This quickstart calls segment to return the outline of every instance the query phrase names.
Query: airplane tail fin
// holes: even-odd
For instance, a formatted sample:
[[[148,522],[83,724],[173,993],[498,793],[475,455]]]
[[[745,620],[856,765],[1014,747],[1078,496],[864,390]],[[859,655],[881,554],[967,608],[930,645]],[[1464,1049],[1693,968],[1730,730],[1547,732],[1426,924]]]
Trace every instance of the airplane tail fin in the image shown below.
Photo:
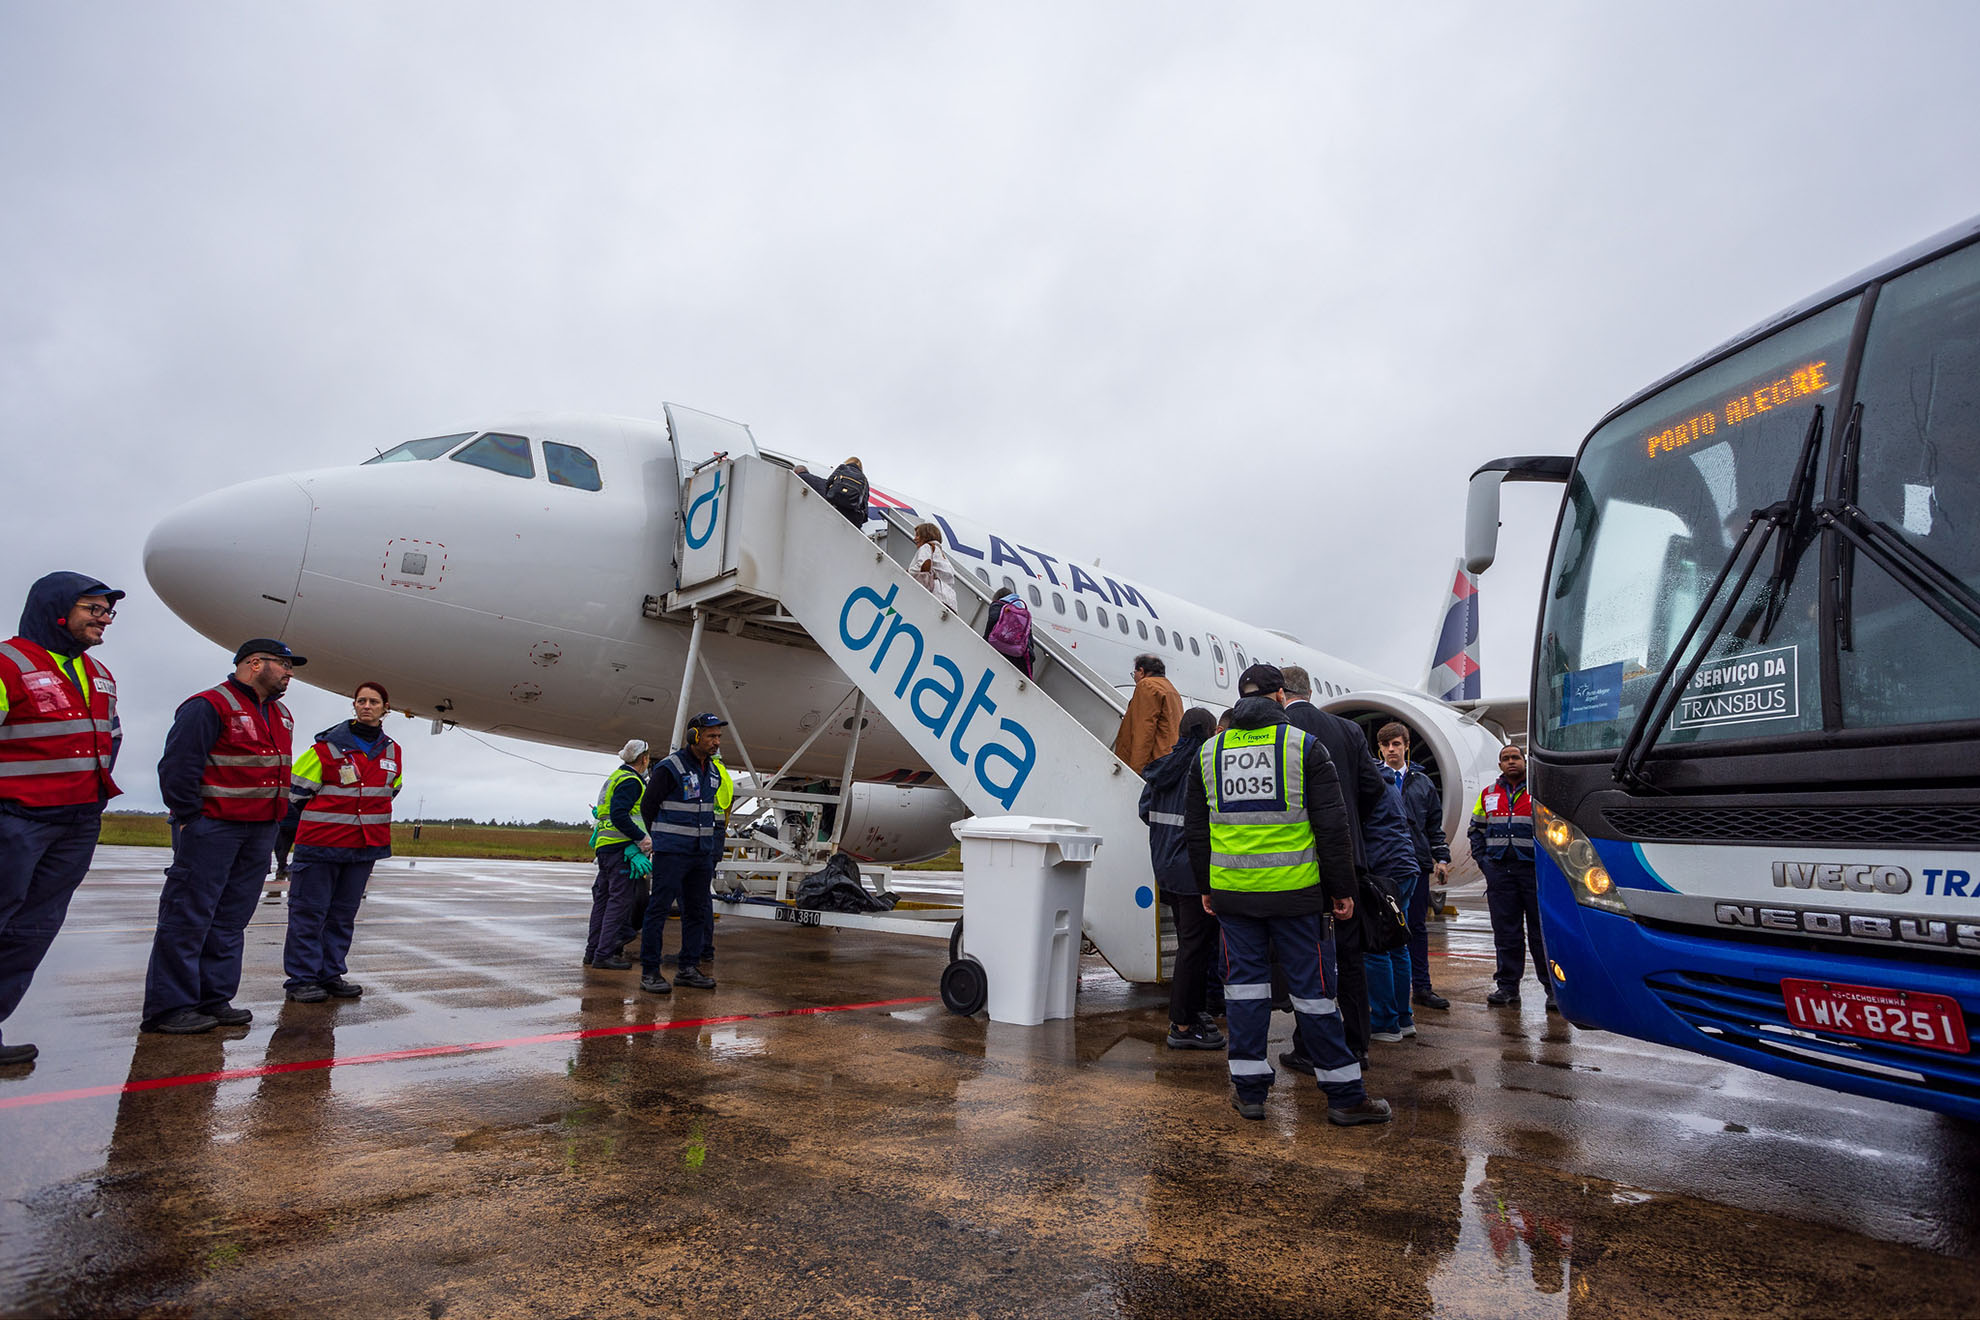
[[[1479,611],[1477,575],[1466,571],[1461,558],[1454,565],[1453,579],[1441,613],[1422,689],[1443,701],[1478,700],[1482,695],[1482,680],[1479,659]]]

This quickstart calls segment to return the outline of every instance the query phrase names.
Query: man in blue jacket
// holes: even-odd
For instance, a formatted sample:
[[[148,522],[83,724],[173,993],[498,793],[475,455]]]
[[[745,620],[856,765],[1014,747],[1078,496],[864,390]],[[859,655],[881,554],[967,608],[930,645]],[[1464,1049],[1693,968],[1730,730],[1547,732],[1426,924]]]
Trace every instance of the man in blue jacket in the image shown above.
[[[1207,1010],[1207,989],[1219,929],[1216,917],[1206,910],[1190,862],[1184,828],[1188,778],[1195,770],[1200,746],[1216,729],[1216,716],[1203,707],[1193,707],[1181,715],[1178,741],[1172,751],[1146,764],[1138,814],[1149,829],[1152,868],[1164,903],[1171,911],[1177,935],[1177,953],[1171,979],[1170,1024],[1166,1044],[1173,1049],[1224,1049],[1225,1040]]]
[[[677,985],[713,990],[717,981],[700,970],[697,962],[707,945],[712,919],[713,836],[720,775],[713,763],[720,749],[726,720],[705,712],[687,722],[687,743],[653,766],[640,811],[652,840],[652,892],[648,903],[641,942],[642,990],[656,995],[672,992],[661,970],[662,944],[669,911],[677,898],[683,912]]]
[[[1409,958],[1414,1003],[1434,1009],[1449,1009],[1449,1001],[1434,990],[1428,970],[1427,921],[1432,880],[1442,882],[1449,874],[1451,859],[1444,828],[1442,795],[1423,769],[1410,759],[1410,736],[1406,725],[1391,721],[1377,731],[1377,744],[1386,773],[1398,790],[1416,852],[1417,878],[1409,899]]]

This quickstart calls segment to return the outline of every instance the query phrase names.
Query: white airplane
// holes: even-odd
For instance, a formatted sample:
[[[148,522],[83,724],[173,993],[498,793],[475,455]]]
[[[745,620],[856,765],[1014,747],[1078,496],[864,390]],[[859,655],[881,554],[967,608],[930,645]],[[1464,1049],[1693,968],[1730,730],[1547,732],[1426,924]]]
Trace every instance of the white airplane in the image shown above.
[[[675,717],[691,639],[688,626],[659,607],[676,584],[686,481],[732,438],[755,450],[745,428],[669,404],[664,422],[584,415],[527,415],[396,446],[358,464],[248,481],[197,499],[161,520],[144,547],[145,574],[161,598],[196,631],[227,647],[246,635],[279,636],[310,657],[307,681],[339,692],[368,677],[386,682],[403,708],[444,724],[591,751],[614,751],[633,736],[661,745]],[[1423,687],[1398,684],[1278,632],[1247,625],[1112,571],[1087,566],[917,498],[873,490],[873,519],[899,509],[940,524],[957,571],[1025,592],[1037,629],[1126,692],[1135,656],[1158,653],[1186,702],[1221,709],[1236,700],[1235,678],[1252,661],[1303,665],[1315,680],[1315,703],[1368,724],[1400,720],[1445,794],[1445,824],[1456,858],[1464,860],[1464,814],[1492,775],[1505,729],[1524,731],[1524,702],[1478,702],[1476,586],[1459,568]],[[694,708],[717,702],[733,717],[759,767],[790,762],[779,785],[840,780],[853,739],[852,682],[822,651],[744,632],[736,619],[705,631]],[[876,713],[863,722],[837,843],[867,861],[906,863],[953,847],[950,825],[970,812],[900,734]],[[798,460],[759,450],[757,456],[788,467]]]

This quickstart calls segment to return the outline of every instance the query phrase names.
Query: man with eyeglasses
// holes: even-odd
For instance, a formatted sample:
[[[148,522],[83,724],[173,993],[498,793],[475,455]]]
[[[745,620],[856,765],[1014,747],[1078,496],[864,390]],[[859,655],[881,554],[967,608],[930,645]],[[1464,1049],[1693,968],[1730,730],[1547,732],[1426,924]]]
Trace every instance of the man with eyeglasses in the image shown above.
[[[87,872],[99,837],[102,809],[119,791],[111,777],[121,738],[114,678],[87,651],[100,644],[123,594],[88,575],[60,571],[43,577],[31,586],[16,635],[0,645],[0,1024],[13,1014],[64,920],[71,897]],[[0,1066],[29,1064],[39,1052],[34,1044],[0,1044]]]
[[[245,930],[258,902],[279,823],[286,813],[292,770],[292,716],[280,700],[296,668],[307,663],[277,639],[255,638],[236,650],[234,673],[222,683],[185,701],[178,709],[159,764],[160,791],[171,818],[174,856],[165,878],[148,972],[141,1030],[174,1034],[205,1032],[218,1025],[247,1025],[253,1013],[231,1003],[240,981]]]

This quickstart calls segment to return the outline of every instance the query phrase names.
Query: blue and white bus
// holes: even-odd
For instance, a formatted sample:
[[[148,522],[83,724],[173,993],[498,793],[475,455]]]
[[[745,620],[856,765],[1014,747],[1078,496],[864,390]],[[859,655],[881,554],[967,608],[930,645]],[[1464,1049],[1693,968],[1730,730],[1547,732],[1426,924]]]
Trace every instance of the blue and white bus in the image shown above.
[[[1980,663],[1980,218],[1808,298],[1644,390],[1601,419],[1573,459],[1499,459],[1474,474],[1469,554],[1474,572],[1491,561],[1502,479],[1566,481],[1544,587],[1529,713],[1529,752],[1545,940],[1556,991],[1568,1020],[1692,1050],[1810,1083],[1980,1119]]]

